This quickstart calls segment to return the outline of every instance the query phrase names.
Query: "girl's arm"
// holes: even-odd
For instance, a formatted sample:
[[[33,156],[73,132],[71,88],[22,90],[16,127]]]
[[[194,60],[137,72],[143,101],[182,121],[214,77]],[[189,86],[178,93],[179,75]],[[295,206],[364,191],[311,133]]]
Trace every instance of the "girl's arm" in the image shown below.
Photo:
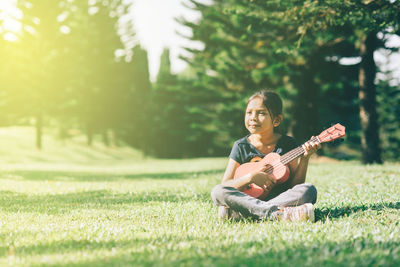
[[[290,163],[289,166],[290,172],[292,177],[291,178],[290,188],[298,184],[304,183],[306,179],[306,176],[309,160],[312,154],[314,154],[317,150],[321,148],[320,144],[321,143],[308,141],[302,146],[305,150],[305,152],[298,162],[297,160],[296,160]]]
[[[261,169],[250,173],[238,178],[233,179],[235,171],[241,165],[234,160],[230,158],[223,177],[221,184],[227,186],[233,187],[241,191],[243,191],[249,184],[254,183],[266,189],[273,185],[276,181],[269,176],[269,175],[264,172],[266,168]]]
[[[251,179],[250,174],[244,176],[237,179],[233,179],[235,171],[240,165],[239,163],[234,160],[230,158],[229,159],[228,164],[225,170],[225,171],[224,175],[222,179],[222,185],[233,187],[239,190],[243,190],[250,183]]]

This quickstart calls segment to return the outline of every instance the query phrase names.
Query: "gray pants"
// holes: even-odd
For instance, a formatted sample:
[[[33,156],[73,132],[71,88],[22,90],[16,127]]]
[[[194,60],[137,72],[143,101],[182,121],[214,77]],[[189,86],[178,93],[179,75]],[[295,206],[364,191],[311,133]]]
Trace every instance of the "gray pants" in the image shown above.
[[[271,199],[264,201],[254,198],[232,187],[220,185],[215,186],[210,194],[215,205],[219,206],[219,217],[230,217],[238,219],[243,216],[244,217],[262,220],[271,219],[272,221],[275,217],[274,213],[281,207],[296,206],[308,203],[315,204],[317,197],[317,189],[312,184],[306,183],[302,184],[299,184]]]

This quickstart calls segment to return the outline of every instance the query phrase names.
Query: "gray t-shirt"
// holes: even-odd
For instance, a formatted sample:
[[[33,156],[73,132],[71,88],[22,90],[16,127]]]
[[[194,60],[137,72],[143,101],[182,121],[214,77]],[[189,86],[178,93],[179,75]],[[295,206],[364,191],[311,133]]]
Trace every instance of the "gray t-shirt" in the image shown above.
[[[258,157],[262,159],[265,155],[258,151],[248,140],[249,135],[248,135],[236,141],[235,142],[229,156],[231,158],[240,164],[249,162],[253,159]],[[296,148],[298,145],[294,138],[286,135],[282,135],[278,141],[273,152],[283,155],[294,148]]]

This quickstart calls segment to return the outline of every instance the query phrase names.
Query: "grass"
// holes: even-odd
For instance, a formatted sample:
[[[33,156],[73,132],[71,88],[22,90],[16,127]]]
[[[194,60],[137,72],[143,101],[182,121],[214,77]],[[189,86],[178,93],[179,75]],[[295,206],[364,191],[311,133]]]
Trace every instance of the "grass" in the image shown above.
[[[160,160],[143,158],[137,152],[124,148],[86,147],[78,142],[69,143],[59,147],[60,153],[56,154],[58,142],[53,140],[37,159],[33,150],[24,153],[24,147],[7,142],[12,158],[7,160],[7,148],[0,151],[1,172],[0,177],[0,266],[169,266],[173,265],[194,266],[276,266],[400,266],[400,165],[395,163],[378,166],[363,166],[356,162],[314,163],[309,168],[308,181],[316,185],[319,198],[316,207],[317,223],[290,223],[241,221],[237,222],[223,222],[216,219],[216,209],[211,202],[209,194],[213,186],[219,182],[227,159]],[[16,135],[3,133],[3,142]],[[67,161],[73,154],[80,155],[75,161]],[[22,158],[22,162],[18,162],[18,156]]]

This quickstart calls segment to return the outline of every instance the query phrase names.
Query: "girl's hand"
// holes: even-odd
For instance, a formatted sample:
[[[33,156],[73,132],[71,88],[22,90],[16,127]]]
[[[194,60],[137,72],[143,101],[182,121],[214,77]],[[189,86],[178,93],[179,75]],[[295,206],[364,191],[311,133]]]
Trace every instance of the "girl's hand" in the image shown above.
[[[321,148],[321,144],[319,142],[315,141],[310,141],[310,140],[308,141],[302,145],[302,146],[305,151],[305,152],[302,157],[306,159],[309,159],[311,155],[315,153],[317,150]]]
[[[264,172],[266,168],[263,170],[257,171],[252,173],[251,176],[251,183],[253,183],[264,189],[266,191],[268,191],[272,189],[276,182],[275,179],[268,174]]]

